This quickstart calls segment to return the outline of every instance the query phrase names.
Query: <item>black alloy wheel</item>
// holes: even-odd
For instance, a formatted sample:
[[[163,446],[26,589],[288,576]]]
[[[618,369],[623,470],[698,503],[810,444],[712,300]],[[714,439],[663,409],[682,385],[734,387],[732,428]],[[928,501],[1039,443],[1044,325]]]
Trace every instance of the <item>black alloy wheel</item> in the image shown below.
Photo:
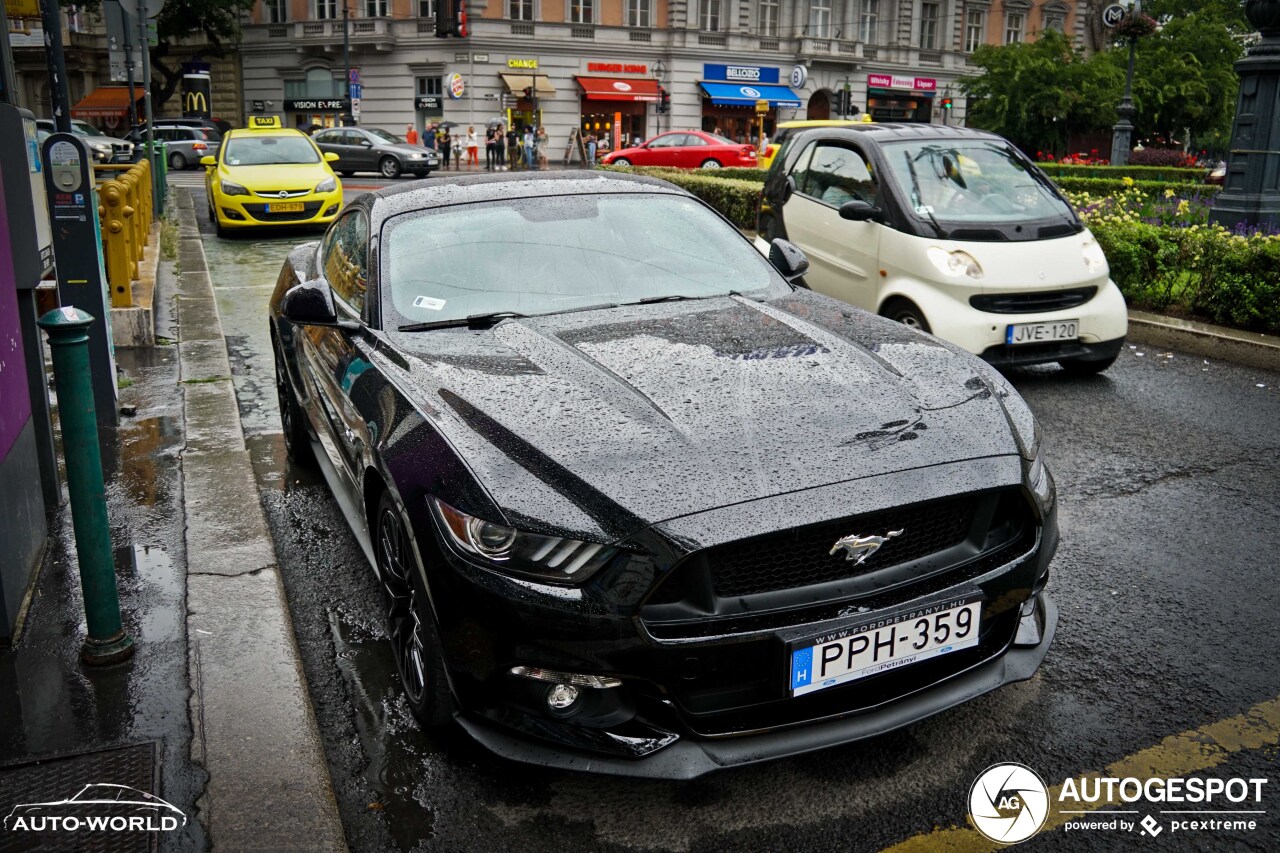
[[[279,344],[275,343],[273,347],[275,352],[276,384],[279,410],[287,455],[294,463],[311,468],[315,461],[304,419],[305,415],[302,411],[290,384],[284,360],[279,348]]]
[[[439,727],[450,720],[452,703],[437,631],[423,582],[421,568],[406,531],[403,516],[389,493],[384,491],[379,502],[376,545],[378,565],[387,617],[387,627],[397,668],[408,703],[416,718],[426,727]]]

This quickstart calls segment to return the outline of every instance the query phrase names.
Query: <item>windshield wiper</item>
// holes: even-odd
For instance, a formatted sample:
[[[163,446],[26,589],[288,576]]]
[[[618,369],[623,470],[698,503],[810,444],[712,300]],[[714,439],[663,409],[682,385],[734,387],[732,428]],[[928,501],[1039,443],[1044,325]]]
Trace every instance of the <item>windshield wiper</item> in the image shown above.
[[[494,325],[505,319],[526,317],[527,315],[518,312],[506,311],[473,314],[466,317],[401,325],[396,330],[403,332],[425,331],[435,329],[464,326],[474,328],[480,328]]]
[[[916,209],[917,213],[923,212],[928,218],[940,239],[948,239],[947,232],[940,226],[934,215],[930,206],[924,204],[917,172],[912,158],[909,152],[904,152],[907,165],[912,182],[913,193],[916,203]],[[926,148],[920,156],[931,149]]]

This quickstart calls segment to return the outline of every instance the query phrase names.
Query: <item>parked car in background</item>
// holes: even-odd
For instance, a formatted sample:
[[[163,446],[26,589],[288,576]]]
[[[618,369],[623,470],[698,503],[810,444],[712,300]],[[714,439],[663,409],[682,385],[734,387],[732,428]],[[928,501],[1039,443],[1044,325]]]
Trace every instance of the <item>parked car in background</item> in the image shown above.
[[[80,120],[71,120],[71,132],[84,138],[96,163],[131,163],[134,145],[129,141],[105,135],[92,125]],[[51,119],[37,119],[37,128],[51,134],[56,132],[56,123]]]
[[[199,126],[174,126],[157,124],[155,131],[156,139],[165,142],[168,167],[172,170],[181,170],[199,166],[201,159],[205,156],[216,156],[221,144],[221,136],[215,129]]]
[[[686,168],[755,167],[759,164],[755,145],[737,143],[716,134],[694,130],[680,130],[660,134],[635,147],[624,148],[608,153],[600,159],[605,165],[666,166]]]
[[[757,223],[760,251],[768,251],[770,239],[785,237],[806,252],[812,264],[804,279],[810,288],[939,336],[1000,366],[1057,362],[1069,372],[1087,374],[1104,370],[1116,360],[1127,332],[1127,310],[1100,246],[1055,186],[1029,159],[1003,138],[988,132],[928,124],[858,124],[845,128],[813,128],[790,135],[775,158],[762,192]]]
[[[312,138],[322,151],[337,154],[338,158],[333,167],[345,177],[358,172],[375,172],[388,179],[393,179],[406,171],[417,177],[424,177],[439,166],[438,156],[434,150],[405,142],[403,138],[382,129],[367,127],[346,127],[326,129],[314,132]]]
[[[455,724],[500,756],[540,765],[630,776],[681,778],[865,739],[911,723],[1035,673],[1052,643],[1057,611],[1044,590],[1058,541],[1054,482],[1040,455],[1040,430],[1022,398],[992,367],[931,337],[791,284],[806,267],[802,252],[779,239],[768,262],[721,216],[690,194],[650,177],[584,171],[470,176],[383,189],[357,197],[322,239],[290,251],[268,305],[285,448],[297,463],[318,465],[379,581],[392,654],[408,707],[426,727]]]
[[[773,158],[789,136],[793,133],[806,128],[819,127],[846,127],[858,123],[854,120],[845,120],[837,119],[821,120],[797,120],[778,123],[773,139],[769,141],[764,152],[759,157],[759,167],[767,169],[771,166]]]

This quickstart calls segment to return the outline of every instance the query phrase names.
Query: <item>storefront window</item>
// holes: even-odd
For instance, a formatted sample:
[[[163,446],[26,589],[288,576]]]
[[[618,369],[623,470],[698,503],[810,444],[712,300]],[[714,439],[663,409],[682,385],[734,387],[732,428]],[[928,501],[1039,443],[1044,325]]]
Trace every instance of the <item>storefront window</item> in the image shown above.
[[[628,25],[632,27],[642,27],[647,28],[651,26],[651,0],[628,0]]]
[[[831,38],[831,0],[812,0],[810,8],[810,23],[809,34],[815,38]]]
[[[939,4],[935,2],[923,2],[921,6],[920,27],[920,40],[919,45],[921,49],[934,50],[938,49],[938,25],[940,9]]]
[[[570,0],[570,22],[574,24],[590,24],[594,23],[594,0]]]
[[[1022,12],[1010,12],[1006,14],[1005,25],[1005,44],[1016,44],[1020,43],[1024,40],[1025,16]]]
[[[984,10],[978,9],[968,9],[966,15],[964,51],[968,53],[972,53],[985,42],[986,22],[986,14]]]
[[[702,30],[714,32],[721,30],[721,0],[701,0],[701,12],[700,21]]]
[[[314,18],[318,20],[333,19],[337,17],[337,5],[336,0],[314,0],[315,4],[315,11]]]
[[[759,22],[760,36],[777,36],[779,32],[779,0],[760,0],[759,9]]]
[[[534,21],[534,0],[508,0],[508,15],[511,20],[524,21]]]
[[[862,0],[859,24],[859,38],[864,43],[873,44],[877,43],[877,30],[879,15],[879,0]]]

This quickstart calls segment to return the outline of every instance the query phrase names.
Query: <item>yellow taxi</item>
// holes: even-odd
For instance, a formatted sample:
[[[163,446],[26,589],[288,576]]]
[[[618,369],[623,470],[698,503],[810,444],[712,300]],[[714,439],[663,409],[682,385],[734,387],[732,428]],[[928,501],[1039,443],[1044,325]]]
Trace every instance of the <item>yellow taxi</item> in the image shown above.
[[[216,156],[205,156],[200,163],[205,166],[209,217],[220,236],[232,230],[284,226],[326,225],[334,220],[342,207],[342,185],[329,163],[338,159],[335,153],[322,153],[310,138],[298,130],[283,127],[279,116],[250,116],[250,127],[228,131]]]
[[[864,116],[859,119],[803,120],[788,121],[778,123],[774,138],[767,144],[764,152],[759,156],[758,167],[766,170],[770,168],[774,157],[789,134],[798,130],[815,127],[843,127],[863,123],[870,120],[870,116]]]

